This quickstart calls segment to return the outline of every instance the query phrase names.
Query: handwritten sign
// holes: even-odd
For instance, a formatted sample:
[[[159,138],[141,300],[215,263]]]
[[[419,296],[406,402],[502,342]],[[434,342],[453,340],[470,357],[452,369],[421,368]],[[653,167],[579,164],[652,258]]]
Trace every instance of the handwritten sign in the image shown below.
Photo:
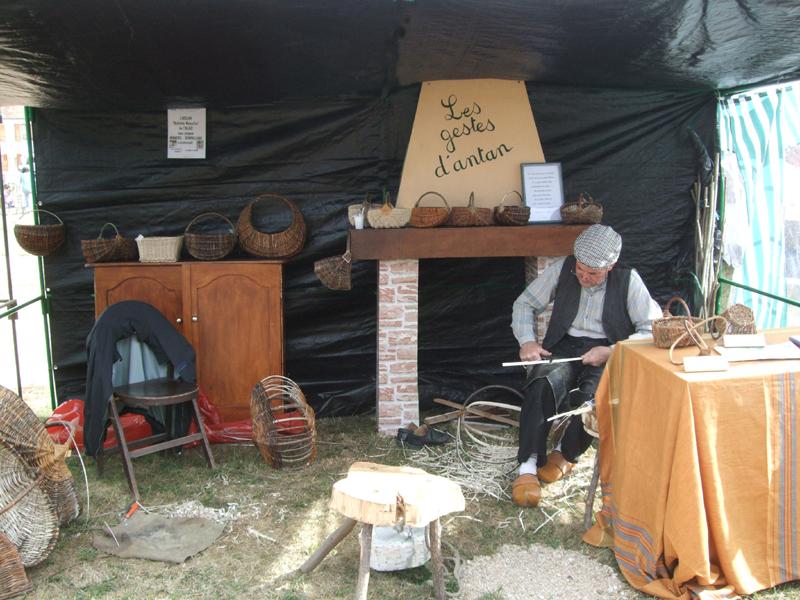
[[[435,191],[445,196],[450,206],[466,206],[471,192],[475,193],[476,205],[486,207],[497,206],[508,191],[515,190],[521,193],[520,163],[544,162],[544,156],[524,83],[520,81],[483,79],[478,80],[435,81],[423,83],[403,169],[397,203],[401,207],[412,207],[422,194],[428,191]]]
[[[168,145],[167,158],[188,159],[204,159],[206,155],[206,108],[183,108],[181,109],[168,109]]]

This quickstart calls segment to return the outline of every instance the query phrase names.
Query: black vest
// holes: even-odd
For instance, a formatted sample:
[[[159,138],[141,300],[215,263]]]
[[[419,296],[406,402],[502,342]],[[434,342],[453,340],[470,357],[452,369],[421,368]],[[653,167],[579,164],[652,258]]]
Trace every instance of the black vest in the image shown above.
[[[577,263],[574,256],[568,256],[563,264],[556,289],[553,310],[543,344],[546,349],[552,349],[566,334],[577,314],[581,290],[580,284],[573,272]],[[611,344],[628,338],[636,330],[627,312],[627,299],[631,269],[615,268],[608,273],[602,316],[602,321],[606,336]]]

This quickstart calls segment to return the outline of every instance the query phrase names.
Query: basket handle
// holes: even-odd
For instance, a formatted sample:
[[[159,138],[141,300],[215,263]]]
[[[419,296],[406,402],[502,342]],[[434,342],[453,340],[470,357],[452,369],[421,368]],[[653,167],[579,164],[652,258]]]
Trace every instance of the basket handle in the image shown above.
[[[590,204],[597,204],[592,197],[588,192],[580,192],[578,198],[578,205],[582,208]]]
[[[511,190],[503,195],[502,200],[501,198],[500,206],[503,207],[505,206],[505,201],[508,196],[515,193],[519,200],[519,205],[521,206],[524,204],[522,196],[519,192],[515,190]]]
[[[469,199],[467,207],[470,211],[474,213],[476,209],[475,204],[475,196],[474,191],[470,193]]]
[[[292,220],[290,226],[295,223],[296,217],[296,212],[300,212],[298,208],[287,198],[281,195],[272,193],[265,193],[256,197],[250,204],[252,213],[252,208],[257,203],[263,199],[270,198],[274,198],[279,200],[288,206],[292,214]]]
[[[102,226],[97,238],[98,240],[103,239],[103,234],[106,228],[106,227],[110,226],[114,229],[115,233],[115,237],[119,237],[120,236],[119,232],[117,228],[113,223],[107,222]]]
[[[232,223],[228,218],[221,214],[216,212],[206,212],[198,215],[193,218],[189,223],[185,229],[184,233],[188,233],[189,229],[195,222],[204,218],[213,217],[218,217],[224,220],[230,227],[232,232],[235,232],[235,229]]]
[[[692,316],[689,308],[685,301],[679,296],[674,296],[669,299],[663,309],[663,317],[667,318],[671,316],[670,309],[672,303],[676,301],[680,303],[684,309],[687,316]]]
[[[23,216],[28,213],[39,212],[43,212],[48,214],[56,218],[59,222],[59,224],[63,224],[63,220],[55,214],[49,211],[39,207],[34,208],[34,209],[27,211],[20,216]]]
[[[441,199],[445,206],[449,212],[450,207],[443,195],[437,192],[433,191],[427,191],[422,194],[416,202],[415,207],[418,207],[420,202],[425,196],[429,195],[433,195],[437,196]]]
[[[708,323],[712,321],[721,320],[723,324],[722,332],[727,329],[728,323],[726,319],[719,315],[717,315],[692,324],[688,321],[684,322],[686,330],[677,338],[673,342],[669,350],[669,359],[672,364],[677,365],[683,364],[674,360],[673,356],[673,352],[675,348],[685,337],[689,336],[692,340],[701,350],[701,354],[705,352],[710,352],[707,343],[702,338],[698,330],[703,327]],[[715,338],[712,330],[712,339],[720,339],[718,334]]]
[[[391,202],[391,196],[388,191],[384,191],[384,196],[383,200],[384,200],[383,204],[381,208],[381,212],[385,214],[389,213],[394,207]]]

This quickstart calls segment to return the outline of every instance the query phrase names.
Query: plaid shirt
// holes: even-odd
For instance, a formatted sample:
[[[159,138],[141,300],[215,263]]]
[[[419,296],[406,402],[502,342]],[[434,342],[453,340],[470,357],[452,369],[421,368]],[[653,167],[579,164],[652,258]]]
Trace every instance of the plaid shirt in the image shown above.
[[[512,331],[520,345],[533,341],[538,341],[535,327],[537,315],[543,312],[553,300],[558,280],[565,258],[562,258],[549,266],[526,288],[513,304],[512,317]],[[600,284],[591,288],[581,288],[581,292],[577,314],[567,333],[571,336],[601,338],[606,337],[602,322],[602,316],[606,287],[606,280]],[[631,337],[642,337],[652,335],[652,320],[662,317],[662,311],[651,297],[640,276],[632,269],[627,299],[627,311],[636,331]]]

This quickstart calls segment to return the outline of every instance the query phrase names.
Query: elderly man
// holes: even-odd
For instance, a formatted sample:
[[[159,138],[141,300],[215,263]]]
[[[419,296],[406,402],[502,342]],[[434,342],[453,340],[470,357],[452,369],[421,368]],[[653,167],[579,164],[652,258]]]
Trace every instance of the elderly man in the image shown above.
[[[579,417],[571,419],[561,439],[549,456],[546,452],[550,423],[547,418],[557,413],[574,408],[592,399],[605,364],[612,352],[612,345],[633,335],[652,335],[651,322],[662,314],[637,272],[631,269],[615,268],[621,249],[621,237],[609,226],[592,225],[579,235],[574,244],[574,254],[552,264],[526,288],[513,305],[512,330],[520,345],[520,360],[527,361],[580,357],[581,360],[535,365],[528,373],[524,387],[525,400],[521,409],[518,458],[520,463],[519,474],[512,487],[512,499],[519,506],[537,506],[541,495],[540,482],[550,483],[568,474],[579,457],[592,442]],[[535,331],[536,317],[544,311],[553,300],[553,310],[545,336],[540,344]]]

